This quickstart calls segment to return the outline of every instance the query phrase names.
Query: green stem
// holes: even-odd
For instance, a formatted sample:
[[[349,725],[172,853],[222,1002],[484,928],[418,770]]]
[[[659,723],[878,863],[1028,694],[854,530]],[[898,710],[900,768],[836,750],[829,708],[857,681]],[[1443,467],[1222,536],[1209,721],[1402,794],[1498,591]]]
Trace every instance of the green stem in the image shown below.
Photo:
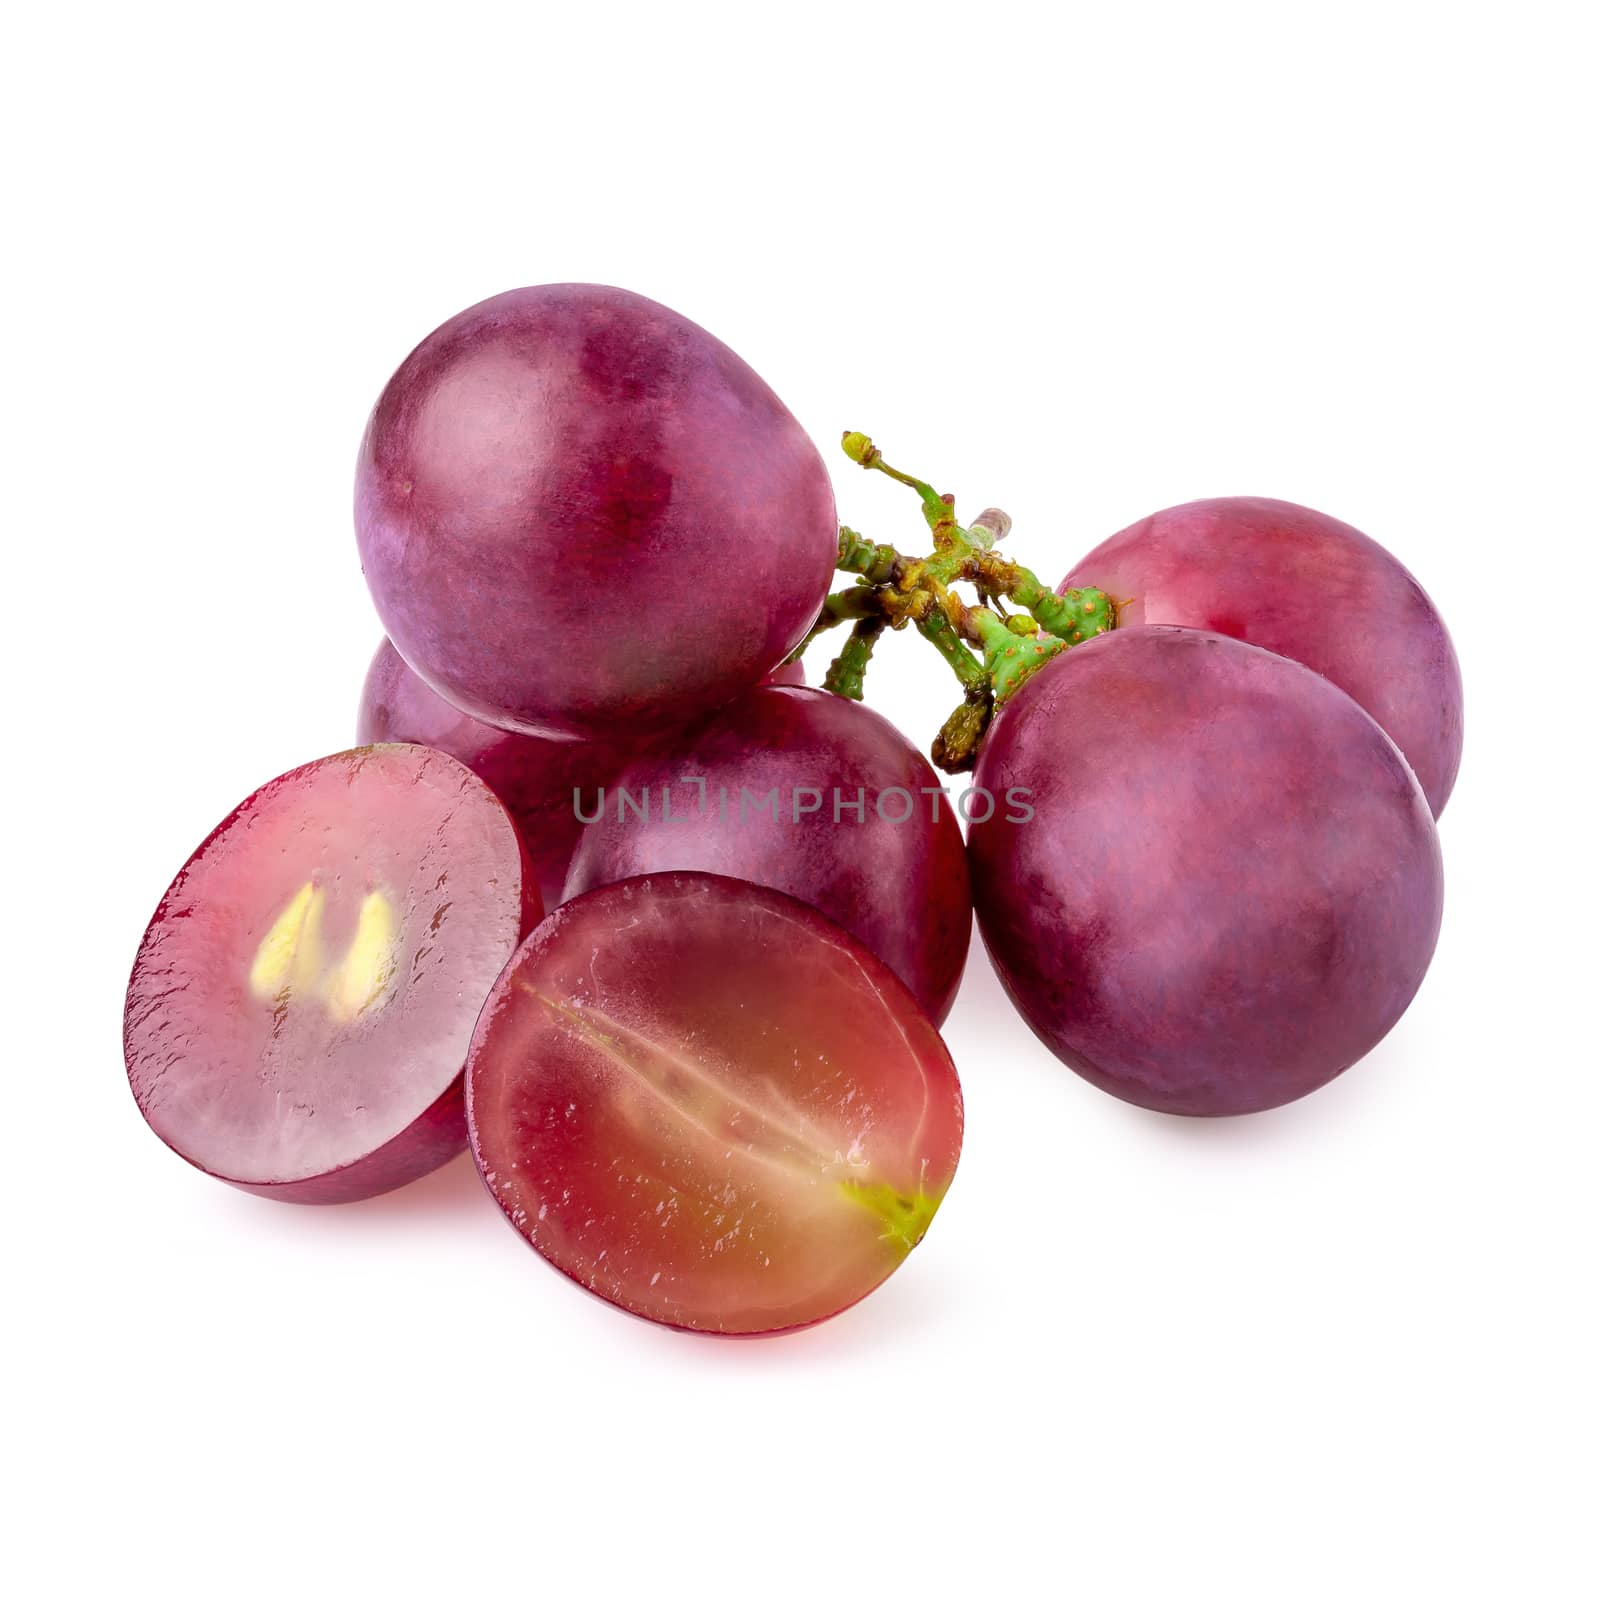
[[[882,617],[883,611],[881,599],[875,587],[859,586],[829,594],[824,604],[823,616],[829,619],[830,625],[870,617]]]
[[[845,453],[863,469],[877,471],[917,493],[935,548],[922,558],[908,558],[891,545],[874,543],[844,526],[839,531],[837,567],[858,577],[857,587],[830,596],[800,651],[818,634],[848,620],[854,623],[849,641],[825,676],[824,688],[859,700],[866,666],[885,627],[900,629],[910,622],[941,653],[963,687],[963,702],[946,722],[933,746],[934,763],[951,772],[969,769],[993,711],[1061,650],[1116,627],[1116,607],[1106,594],[1092,587],[1056,595],[1029,569],[994,552],[994,544],[1008,532],[1011,520],[1000,510],[985,510],[968,529],[957,522],[953,495],[938,493],[929,483],[888,464],[868,435],[848,431],[841,440]],[[973,584],[982,604],[968,605],[951,591],[960,581]],[[1002,598],[1019,608],[1019,615],[1005,615]]]
[[[1052,657],[1067,647],[1057,638],[1021,637],[991,611],[981,606],[969,609],[968,616],[983,645],[985,662],[993,687],[996,706],[1002,705]]]
[[[878,584],[890,581],[904,560],[892,546],[877,544],[862,537],[849,528],[841,526],[839,533],[839,548],[836,565],[839,570],[854,573],[865,578],[869,583]]]
[[[842,446],[847,456],[865,469],[877,471],[913,489],[923,500],[925,517],[933,528],[951,516],[951,504],[927,483],[902,472],[886,463],[878,449],[869,437],[862,433],[847,431],[842,437]]]
[[[1030,569],[991,552],[978,558],[974,576],[980,588],[993,595],[1005,595],[1028,612],[1045,631],[1068,644],[1076,644],[1116,626],[1115,606],[1103,591],[1093,588],[1070,590],[1059,596],[1043,585]]]
[[[941,608],[934,606],[915,622],[919,633],[935,647],[951,667],[965,692],[988,691],[989,675],[987,670],[964,644],[955,626]]]
[[[877,642],[886,625],[882,616],[868,616],[856,621],[843,649],[828,668],[823,681],[823,688],[843,698],[859,701],[863,698],[864,675]]]
[[[844,622],[870,616],[882,615],[881,593],[877,588],[858,586],[826,596],[823,609],[801,642],[786,658],[786,662],[799,661],[816,638]]]

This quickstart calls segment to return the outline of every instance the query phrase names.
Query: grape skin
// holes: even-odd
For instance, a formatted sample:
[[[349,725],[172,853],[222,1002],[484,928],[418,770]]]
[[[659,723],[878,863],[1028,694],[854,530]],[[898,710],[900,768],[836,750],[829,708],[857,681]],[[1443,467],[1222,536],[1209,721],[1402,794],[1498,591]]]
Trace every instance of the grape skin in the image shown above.
[[[664,752],[641,755],[618,773],[601,819],[584,828],[563,892],[565,898],[622,878],[674,869],[710,871],[767,885],[798,898],[832,918],[875,953],[904,981],[937,1024],[948,1014],[960,981],[970,940],[971,908],[963,843],[948,801],[926,792],[941,782],[928,763],[888,720],[861,704],[806,688],[763,687],[744,697]],[[616,790],[652,798],[647,821],[619,804]],[[906,811],[906,803],[891,794],[880,813],[878,798],[895,788],[913,797],[913,809],[905,822],[888,821]],[[773,815],[755,811],[753,802],[775,790]],[[818,810],[807,811],[813,800],[803,789],[822,791]],[[663,814],[663,790],[670,792],[671,818]],[[862,820],[852,805],[862,791]]]
[[[1056,658],[999,714],[980,755],[975,781],[997,792],[1018,784],[1031,790],[1031,821],[974,823],[968,840],[978,921],[1004,987],[1038,1037],[1091,1082],[1142,1107],[1194,1115],[1223,1115],[1278,1106],[1318,1088],[1370,1051],[1404,1012],[1428,968],[1442,914],[1442,869],[1437,836],[1422,790],[1394,745],[1356,703],[1325,679],[1285,657],[1198,630],[1152,626],[1110,633]]]
[[[549,739],[502,730],[461,713],[429,689],[386,640],[377,650],[364,683],[357,718],[357,743],[410,742],[441,749],[469,768],[493,790],[511,813],[534,865],[542,899],[548,909],[559,903],[563,881],[582,829],[575,810],[574,791],[579,791],[585,809],[592,809],[597,792],[613,778],[634,751],[628,746],[595,741]]]
[[[364,683],[357,716],[357,743],[402,742],[424,744],[448,753],[480,777],[503,801],[517,825],[533,863],[544,907],[551,909],[559,903],[571,858],[583,829],[578,810],[592,815],[600,793],[642,746],[592,740],[554,740],[496,728],[456,710],[423,683],[385,639],[376,651]],[[768,682],[804,685],[804,665],[792,661],[773,672]]]
[[[570,283],[515,290],[469,308],[434,331],[404,360],[375,405],[360,450],[354,507],[365,576],[386,632],[402,657],[437,693],[471,716],[515,731],[559,737],[633,738],[678,726],[727,702],[778,666],[814,621],[831,582],[838,525],[829,478],[814,446],[774,393],[736,354],[683,316],[622,289]]]
[[[1459,769],[1463,731],[1462,683],[1454,647],[1440,615],[1417,580],[1375,540],[1323,513],[1275,499],[1235,497],[1197,501],[1157,512],[1106,540],[1073,568],[1057,591],[1093,585],[1122,602],[1118,627],[1149,623],[1175,624],[1225,634],[1296,659],[1339,685],[1372,715],[1398,745],[1419,779],[1435,817],[1442,813]]]

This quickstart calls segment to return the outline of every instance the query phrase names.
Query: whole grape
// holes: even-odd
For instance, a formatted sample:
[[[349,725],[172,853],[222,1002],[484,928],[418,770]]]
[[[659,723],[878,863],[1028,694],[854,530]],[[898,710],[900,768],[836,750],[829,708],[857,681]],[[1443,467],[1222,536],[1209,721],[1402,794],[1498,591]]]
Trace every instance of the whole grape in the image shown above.
[[[1031,818],[1016,803],[970,829],[973,892],[981,929],[1005,989],[1035,1032],[1060,1057],[1096,1085],[1144,1107],[1199,1116],[1247,1112],[1284,1104],[1324,1084],[1372,1049],[1404,1012],[1428,968],[1442,912],[1442,869],[1436,832],[1419,784],[1390,739],[1342,689],[1288,658],[1200,630],[1150,626],[1111,633],[1056,657],[999,714],[981,751],[974,781],[997,795],[1024,793]]]
[[[677,869],[717,873],[779,889],[826,913],[893,969],[937,1023],[947,1015],[958,986],[970,940],[971,906],[960,830],[929,764],[887,720],[863,705],[807,688],[765,687],[753,691],[665,750],[639,756],[616,774],[599,818],[583,830],[564,889],[564,898],[631,876]]]
[[[437,695],[408,668],[387,640],[375,652],[364,683],[357,716],[357,742],[363,744],[398,742],[422,744],[445,751],[473,771],[497,794],[517,825],[535,870],[545,908],[559,904],[567,871],[582,830],[580,813],[592,813],[601,791],[645,745],[594,740],[557,740],[500,729],[464,714]],[[803,665],[794,661],[777,669],[767,681],[804,685]]]
[[[659,304],[619,289],[570,283],[515,290],[469,308],[434,331],[405,359],[378,399],[360,448],[355,501],[357,537],[367,580],[386,631],[403,659],[433,689],[469,715],[521,733],[626,739],[682,724],[723,704],[776,668],[807,631],[827,592],[838,544],[830,481],[814,446],[777,397],[737,355],[696,325]]]
[[[534,867],[545,908],[553,908],[561,898],[562,885],[582,828],[577,807],[592,807],[598,792],[633,755],[633,747],[596,741],[556,740],[499,729],[456,710],[416,677],[386,640],[375,654],[364,683],[357,718],[357,740],[361,745],[394,742],[422,744],[444,751],[474,772],[500,799],[515,821]]]
[[[1060,588],[1099,587],[1121,602],[1118,627],[1163,622],[1225,634],[1298,660],[1339,685],[1378,721],[1410,762],[1436,818],[1443,810],[1459,768],[1463,729],[1462,683],[1453,645],[1441,617],[1416,579],[1376,541],[1328,515],[1280,500],[1236,497],[1197,501],[1160,511],[1114,535],[1077,563]]]

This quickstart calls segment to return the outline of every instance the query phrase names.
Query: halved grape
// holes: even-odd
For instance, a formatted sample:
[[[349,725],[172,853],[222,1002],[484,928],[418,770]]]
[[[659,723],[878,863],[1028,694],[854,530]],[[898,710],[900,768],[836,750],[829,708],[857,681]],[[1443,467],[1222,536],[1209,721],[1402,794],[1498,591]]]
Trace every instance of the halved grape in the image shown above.
[[[1206,632],[1155,626],[1108,633],[1054,659],[999,713],[981,751],[974,781],[1013,803],[970,831],[973,889],[981,929],[1005,988],[1039,1038],[1093,1083],[1141,1106],[1200,1116],[1276,1107],[1320,1087],[1370,1050],[1402,1015],[1426,973],[1440,926],[1443,885],[1438,838],[1422,791],[1394,744],[1355,702],[1324,678],[1288,658]]]
[[[1462,684],[1453,644],[1438,611],[1415,578],[1376,541],[1328,515],[1287,502],[1264,498],[1234,497],[1193,502],[1157,512],[1104,541],[1071,570],[1060,589],[1097,586],[1121,602],[1118,625],[1175,624],[1227,635],[1298,660],[1340,686],[1376,719],[1408,759],[1436,817],[1442,812],[1460,765],[1463,725]]]
[[[143,1116],[166,1143],[196,1166],[239,1187],[286,1200],[320,1202],[363,1198],[397,1186],[439,1166],[465,1145],[461,1074],[474,1023],[491,984],[540,912],[537,890],[510,816],[488,788],[450,756],[418,746],[393,744],[354,749],[290,771],[250,795],[199,847],[163,897],[141,943],[128,988],[123,1041],[130,1083]]]
[[[964,849],[955,817],[931,766],[891,723],[863,705],[818,690],[773,686],[753,691],[660,753],[641,754],[613,776],[600,818],[582,831],[564,891],[566,898],[621,878],[675,869],[704,870],[768,885],[818,908],[865,944],[901,978],[937,1024],[950,1012],[970,943],[971,907]],[[586,797],[587,815],[595,816],[596,799]]]
[[[355,520],[365,574],[387,633],[402,657],[436,691],[470,715],[517,731],[569,737],[632,738],[681,725],[727,702],[779,665],[817,617],[832,577],[838,536],[831,484],[815,447],[775,394],[736,354],[689,320],[639,295],[601,285],[563,284],[513,290],[468,309],[434,331],[403,362],[378,399],[360,449]]]
[[[836,1314],[881,1284],[921,1239],[953,1176],[961,1145],[962,1105],[956,1073],[941,1039],[902,984],[874,956],[818,912],[764,887],[701,873],[668,873],[606,886],[568,902],[535,929],[494,987],[475,1032],[466,1081],[472,1147],[485,1181],[513,1225],[553,1265],[600,1296],[651,1320],[716,1333],[755,1333],[801,1326]]]

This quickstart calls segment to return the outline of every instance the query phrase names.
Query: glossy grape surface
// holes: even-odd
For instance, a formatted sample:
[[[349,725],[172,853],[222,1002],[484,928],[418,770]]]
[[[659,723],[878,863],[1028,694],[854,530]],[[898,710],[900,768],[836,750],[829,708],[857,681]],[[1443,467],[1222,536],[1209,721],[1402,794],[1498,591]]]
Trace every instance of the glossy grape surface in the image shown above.
[[[440,1165],[465,1146],[461,1074],[476,1017],[492,983],[541,909],[516,831],[501,802],[463,766],[438,751],[391,743],[331,756],[284,774],[250,796],[199,847],[163,897],[141,943],[127,993],[123,1040],[130,1083],[142,1114],[164,1141],[196,1166],[241,1187],[277,1198],[316,1202],[358,1199],[398,1186]]]
[[[830,481],[814,446],[768,386],[728,347],[668,308],[619,289],[573,283],[516,290],[476,305],[437,328],[400,366],[377,401],[359,451],[355,521],[365,574],[387,634],[405,661],[440,695],[478,719],[527,733],[620,740],[680,725],[727,702],[778,666],[814,620],[831,581],[838,534]]]
[[[956,1073],[939,1035],[890,971],[821,914],[766,888],[708,875],[672,873],[610,885],[568,902],[535,929],[493,989],[473,1039],[466,1089],[473,1151],[488,1186],[516,1229],[558,1269],[614,1304],[653,1320],[712,1333],[756,1333],[796,1327],[834,1315],[880,1285],[921,1238],[954,1174],[961,1144],[962,1106]]]
[[[1324,1084],[1373,1048],[1406,1009],[1429,964],[1440,924],[1443,876],[1436,832],[1419,785],[1390,740],[1351,699],[1325,679],[1284,657],[1209,633],[1155,626],[1113,632],[1056,658],[999,714],[983,746],[974,780],[999,794],[1014,786],[1031,790],[1032,820],[973,823],[968,842],[979,924],[1006,990],[1041,1040],[1096,1085],[1144,1107],[1203,1116],[1253,1111],[1286,1103]]]
[[[559,903],[571,858],[583,828],[578,814],[592,815],[602,791],[641,747],[593,740],[559,740],[514,733],[468,717],[437,695],[410,670],[387,640],[376,651],[364,683],[357,718],[357,743],[409,742],[428,745],[455,757],[489,785],[512,813],[533,864],[544,906],[549,910]],[[775,670],[768,682],[804,685],[804,666],[794,661]]]
[[[802,687],[806,686],[806,677],[803,662],[797,660],[785,662],[768,675],[764,681],[769,684]]]
[[[1198,501],[1159,511],[1106,540],[1073,568],[1060,588],[1096,586],[1122,602],[1118,625],[1175,624],[1228,635],[1300,661],[1339,685],[1372,715],[1396,742],[1416,773],[1435,817],[1444,809],[1460,763],[1463,728],[1462,685],[1456,655],[1446,627],[1421,585],[1380,544],[1344,523],[1314,510],[1274,499],[1237,497]]]
[[[550,908],[560,902],[563,882],[581,831],[573,791],[578,790],[584,811],[592,811],[600,791],[632,755],[632,747],[593,741],[547,739],[496,728],[456,710],[427,687],[386,640],[375,654],[364,684],[357,719],[358,743],[407,742],[428,745],[455,757],[486,783],[506,805],[518,827],[533,864],[543,903]]]
[[[947,1015],[960,980],[970,939],[971,907],[961,834],[949,803],[934,792],[941,778],[890,722],[863,705],[811,688],[763,687],[739,700],[663,753],[640,756],[616,774],[601,819],[583,829],[564,891],[566,897],[621,878],[673,869],[702,870],[762,883],[794,896],[833,918],[895,971],[937,1023]]]

